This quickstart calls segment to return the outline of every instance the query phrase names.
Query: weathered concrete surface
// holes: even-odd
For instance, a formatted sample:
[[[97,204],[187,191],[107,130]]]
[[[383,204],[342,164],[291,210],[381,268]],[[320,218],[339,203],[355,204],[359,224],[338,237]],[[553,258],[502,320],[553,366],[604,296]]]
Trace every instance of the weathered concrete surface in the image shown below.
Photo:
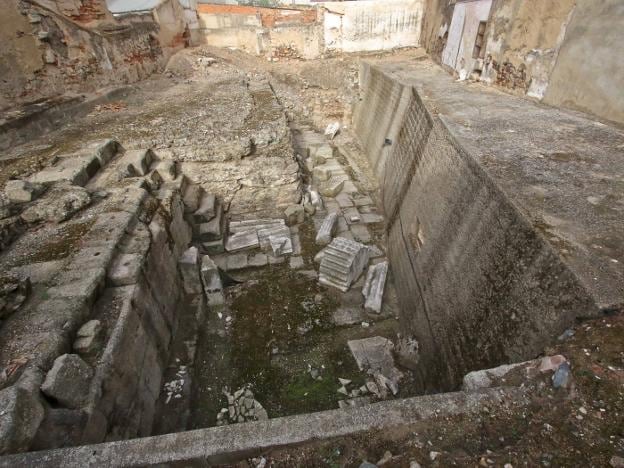
[[[436,419],[450,416],[478,414],[485,405],[492,409],[508,405],[520,407],[527,404],[526,394],[520,389],[500,389],[496,388],[473,393],[451,393],[382,402],[361,407],[329,411],[212,428],[118,442],[9,456],[0,459],[0,467],[51,466],[77,467],[90,466],[103,466],[118,467],[197,462],[216,464],[239,461],[262,452],[270,448],[291,446],[316,440],[321,440],[373,430],[383,430],[403,425],[424,422],[431,425]]]
[[[624,141],[624,133],[571,112],[550,109],[483,87],[459,85],[432,63],[385,63],[377,68],[366,65],[362,67],[362,111],[356,114],[355,125],[381,183],[383,208],[388,218],[390,265],[396,278],[405,326],[414,332],[421,346],[421,372],[432,388],[453,388],[465,372],[532,357],[579,317],[594,316],[624,301],[624,257],[621,209],[616,201],[621,199],[624,164],[619,147]],[[386,138],[393,142],[389,147],[378,144]],[[375,126],[369,115],[379,116]]]

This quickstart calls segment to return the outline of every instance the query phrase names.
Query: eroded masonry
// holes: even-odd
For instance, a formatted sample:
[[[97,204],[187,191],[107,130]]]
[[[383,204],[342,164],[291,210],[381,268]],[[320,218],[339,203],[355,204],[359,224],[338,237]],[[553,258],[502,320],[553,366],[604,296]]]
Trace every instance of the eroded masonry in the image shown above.
[[[24,1],[7,6],[13,33],[0,60],[3,75],[0,177],[0,466],[409,466],[624,465],[623,222],[624,138],[615,73],[604,79],[590,106],[581,91],[571,92],[559,79],[571,48],[591,48],[598,19],[591,16],[584,31],[576,24],[587,5],[558,2],[549,22],[520,44],[514,25],[534,14],[513,2],[365,1],[263,7],[165,1],[135,9],[130,2]],[[605,2],[602,13],[624,16],[614,2]],[[622,35],[603,22],[608,37]],[[532,45],[532,59],[518,51]]]

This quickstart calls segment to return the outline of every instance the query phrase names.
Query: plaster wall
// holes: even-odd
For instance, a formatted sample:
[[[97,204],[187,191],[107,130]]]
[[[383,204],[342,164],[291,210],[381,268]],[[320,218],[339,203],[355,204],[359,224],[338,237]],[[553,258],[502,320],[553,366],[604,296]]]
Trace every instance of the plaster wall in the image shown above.
[[[423,0],[393,0],[387,1],[365,0],[354,2],[324,2],[321,7],[325,10],[324,29],[326,49],[347,52],[386,50],[401,47],[413,47],[419,44],[423,11]]]
[[[619,0],[605,0],[598,2],[590,0],[579,0],[573,13],[551,75],[549,84],[544,96],[544,102],[592,113],[602,118],[624,125],[624,62],[618,55],[624,43],[624,3]]]

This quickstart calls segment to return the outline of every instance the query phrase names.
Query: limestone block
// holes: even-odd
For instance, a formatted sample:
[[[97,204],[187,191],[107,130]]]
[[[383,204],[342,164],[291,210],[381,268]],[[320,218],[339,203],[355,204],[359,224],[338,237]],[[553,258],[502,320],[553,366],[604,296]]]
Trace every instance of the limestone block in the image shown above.
[[[364,245],[357,242],[340,237],[336,238],[324,249],[320,265],[319,278],[319,283],[329,286],[335,287],[344,292],[348,291],[351,285],[360,275],[368,262],[370,253],[369,249]]]
[[[203,290],[200,276],[199,255],[198,249],[195,247],[189,247],[182,255],[178,261],[178,265],[182,274],[184,290],[189,294],[201,294]]]
[[[113,286],[122,286],[134,284],[136,283],[140,273],[143,262],[143,256],[138,254],[118,254],[113,260],[108,269],[107,278],[108,283]]]
[[[258,254],[251,255],[249,256],[248,261],[248,266],[251,267],[259,267],[266,266],[268,263],[268,259],[266,254],[262,253],[256,253]]]
[[[365,309],[371,312],[380,313],[383,300],[383,296],[388,270],[388,262],[386,261],[369,267],[367,275],[362,292],[365,299]]]
[[[284,236],[270,236],[269,239],[270,244],[273,255],[277,257],[288,254],[290,254],[293,252],[292,247],[292,242],[290,237]]]
[[[159,173],[163,180],[167,181],[171,181],[175,179],[177,174],[175,162],[170,160],[160,160],[162,161],[157,161],[152,165],[153,169]]]
[[[40,400],[37,396],[28,390],[13,384],[13,386],[0,390],[0,455],[29,450],[32,441],[44,417],[44,409]]]
[[[201,277],[204,291],[207,293],[212,293],[222,291],[223,287],[221,279],[219,273],[218,268],[214,261],[207,255],[202,256],[201,271]]]
[[[290,230],[284,223],[279,225],[275,225],[274,227],[266,228],[258,230],[258,237],[260,245],[262,249],[266,249],[271,248],[270,237],[280,237],[284,238],[286,237],[290,238]]]
[[[286,225],[284,219],[272,219],[259,219],[239,221],[231,221],[229,224],[229,229],[230,233],[235,233],[252,229],[259,231],[266,229],[277,228],[281,227]]]
[[[155,156],[151,149],[140,149],[138,150],[129,150],[123,155],[121,163],[124,171],[131,177],[142,176],[146,175],[149,171],[152,164],[155,158]]]
[[[185,207],[184,209],[185,213],[193,213],[198,211],[200,204],[205,193],[201,185],[197,184],[189,184],[189,185],[183,196],[183,200]]]
[[[222,215],[222,208],[220,204],[218,204],[215,194],[203,193],[197,209],[193,214],[193,221],[197,224],[205,223],[210,221],[216,217]]]
[[[344,183],[344,179],[338,176],[333,176],[324,182],[319,186],[319,191],[321,195],[331,197],[335,197],[342,190]]]
[[[247,231],[241,231],[229,236],[225,244],[225,249],[229,252],[234,252],[243,250],[247,249],[251,249],[259,247],[259,241],[257,231],[252,229]]]
[[[214,241],[206,242],[201,243],[202,252],[211,255],[217,255],[225,252],[225,247],[223,239],[219,239]]]
[[[43,393],[59,402],[62,405],[69,408],[79,408],[84,405],[88,397],[90,379],[93,377],[93,369],[88,365],[76,354],[64,354],[56,359],[52,368],[47,374],[45,379],[41,387]]]
[[[100,321],[98,320],[90,320],[83,325],[77,332],[77,337],[73,344],[74,351],[83,355],[93,355],[98,349],[104,330]]]
[[[45,221],[62,222],[72,217],[77,212],[91,203],[91,197],[88,191],[81,187],[69,184],[65,181],[55,185],[41,198],[22,212],[21,217],[26,223],[33,223],[41,221]]]
[[[216,216],[209,221],[201,224],[196,228],[196,235],[200,242],[208,242],[217,240],[223,238],[224,226],[224,218],[222,210],[218,210]]]
[[[285,217],[287,226],[292,226],[303,223],[305,220],[305,211],[303,206],[298,204],[294,204],[288,206],[284,212]]]
[[[338,217],[338,213],[333,212],[328,214],[322,223],[318,231],[315,241],[317,245],[326,245],[330,243],[333,237],[336,228]]]
[[[5,190],[5,194],[9,201],[13,203],[27,203],[32,201],[38,197],[44,190],[44,186],[41,184],[31,182],[23,180],[10,180],[6,183]]]

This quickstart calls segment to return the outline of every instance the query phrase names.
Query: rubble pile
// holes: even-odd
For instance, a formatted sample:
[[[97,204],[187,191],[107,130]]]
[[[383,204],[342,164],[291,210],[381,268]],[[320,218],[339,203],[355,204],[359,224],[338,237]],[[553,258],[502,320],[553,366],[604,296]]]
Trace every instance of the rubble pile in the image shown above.
[[[222,392],[227,399],[228,406],[221,409],[217,416],[217,424],[218,426],[249,421],[257,421],[269,419],[267,412],[263,407],[259,401],[255,400],[253,392],[247,387],[242,387],[233,393],[229,393],[228,389],[224,388]]]

